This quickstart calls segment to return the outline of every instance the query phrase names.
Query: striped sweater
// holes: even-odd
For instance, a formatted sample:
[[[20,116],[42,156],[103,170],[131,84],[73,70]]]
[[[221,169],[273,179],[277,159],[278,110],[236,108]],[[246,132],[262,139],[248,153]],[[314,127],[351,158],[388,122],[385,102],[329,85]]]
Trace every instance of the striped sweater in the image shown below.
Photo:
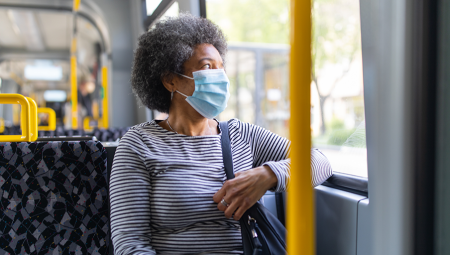
[[[132,127],[122,139],[116,152],[113,164],[110,181],[111,221],[112,239],[116,255],[135,254],[242,254],[242,243],[239,222],[232,219],[226,219],[223,212],[219,211],[212,197],[222,186],[226,178],[222,156],[220,135],[188,136],[168,131],[159,126],[155,120]],[[278,183],[274,190],[278,192],[286,191],[290,170],[289,149],[290,141],[257,126],[233,119],[228,122],[233,157],[234,173],[267,164],[274,172],[278,179]],[[331,176],[332,171],[327,159],[319,150],[312,149],[311,154],[313,186],[318,185]]]

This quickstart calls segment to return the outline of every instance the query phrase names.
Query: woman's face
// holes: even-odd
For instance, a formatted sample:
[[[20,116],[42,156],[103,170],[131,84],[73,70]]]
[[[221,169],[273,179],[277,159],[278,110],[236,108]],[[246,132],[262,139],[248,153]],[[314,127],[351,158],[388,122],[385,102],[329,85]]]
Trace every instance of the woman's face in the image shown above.
[[[192,57],[187,60],[183,65],[184,73],[185,76],[193,77],[192,73],[197,71],[211,69],[224,69],[223,61],[218,51],[213,45],[209,44],[199,44],[195,49]],[[187,95],[192,95],[195,89],[195,85],[194,81],[178,75],[177,79],[179,79],[175,82],[177,86],[179,91]]]
[[[192,57],[186,61],[183,65],[185,72],[184,74],[192,77],[192,72],[209,69],[223,69],[223,61],[218,51],[213,45],[209,44],[199,44],[195,49]]]

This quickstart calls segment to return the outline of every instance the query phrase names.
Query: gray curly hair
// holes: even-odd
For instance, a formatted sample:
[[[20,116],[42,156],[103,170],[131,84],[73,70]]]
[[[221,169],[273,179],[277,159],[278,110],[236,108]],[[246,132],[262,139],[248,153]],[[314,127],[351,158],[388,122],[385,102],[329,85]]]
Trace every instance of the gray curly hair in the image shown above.
[[[139,38],[137,51],[135,51],[132,71],[131,84],[133,91],[137,97],[139,97],[144,105],[150,109],[168,113],[170,105],[170,93],[163,85],[162,80],[176,72],[184,74],[183,65],[193,54],[194,50],[197,45],[205,43],[213,45],[218,51],[224,61],[227,49],[226,39],[219,27],[208,20],[204,18],[200,18],[189,14],[182,14],[178,17],[172,18],[158,22],[154,28],[144,34]]]

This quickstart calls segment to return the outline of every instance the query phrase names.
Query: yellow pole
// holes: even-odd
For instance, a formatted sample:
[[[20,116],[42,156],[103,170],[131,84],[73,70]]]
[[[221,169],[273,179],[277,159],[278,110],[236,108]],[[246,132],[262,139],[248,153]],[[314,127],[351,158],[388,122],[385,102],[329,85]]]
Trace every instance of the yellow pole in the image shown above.
[[[4,119],[0,117],[0,134],[4,132],[5,128],[4,121]]]
[[[102,105],[103,111],[102,120],[103,128],[108,129],[109,127],[109,118],[108,99],[108,68],[106,67],[102,67],[102,78],[103,96]]]
[[[291,156],[292,163],[291,170],[291,179],[289,187],[287,209],[287,236],[288,254],[293,255],[311,255],[315,254],[315,228],[314,209],[313,190],[311,184],[311,177],[310,154],[311,144],[310,121],[310,88],[311,82],[310,78],[311,64],[311,0],[291,0],[291,42],[290,65],[290,97],[291,108],[290,131],[290,137],[292,141]]]
[[[77,129],[78,127],[78,103],[77,92],[78,94],[77,87],[77,60],[75,55],[71,56],[71,71],[70,75],[71,79],[70,78],[71,84],[71,93],[72,113],[72,129]]]
[[[93,118],[94,120],[98,120],[99,118],[99,105],[97,101],[94,101],[92,104]]]
[[[79,10],[80,2],[80,0],[73,0],[73,11],[76,12]]]
[[[71,92],[72,116],[72,129],[78,129],[78,99],[77,94],[78,96],[77,83],[77,59],[76,55],[77,49],[77,13],[79,9],[80,4],[80,0],[73,0],[73,12],[74,16],[73,25],[73,36],[71,44],[71,55],[70,66],[71,74],[70,72]]]
[[[93,131],[93,127],[90,126],[90,121],[94,118],[92,118],[88,116],[84,118],[83,121],[83,126],[84,130],[88,132],[92,132]]]

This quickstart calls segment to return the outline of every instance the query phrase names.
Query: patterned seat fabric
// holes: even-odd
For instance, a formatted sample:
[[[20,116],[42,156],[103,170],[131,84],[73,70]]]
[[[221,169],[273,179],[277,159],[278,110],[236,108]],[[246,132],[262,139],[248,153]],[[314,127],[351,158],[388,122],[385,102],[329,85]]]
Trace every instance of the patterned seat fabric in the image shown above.
[[[45,142],[23,143],[0,143],[0,196],[1,200],[0,209],[0,254],[108,254],[109,246],[109,209],[106,177],[106,152],[101,143],[92,141],[84,142]]]

